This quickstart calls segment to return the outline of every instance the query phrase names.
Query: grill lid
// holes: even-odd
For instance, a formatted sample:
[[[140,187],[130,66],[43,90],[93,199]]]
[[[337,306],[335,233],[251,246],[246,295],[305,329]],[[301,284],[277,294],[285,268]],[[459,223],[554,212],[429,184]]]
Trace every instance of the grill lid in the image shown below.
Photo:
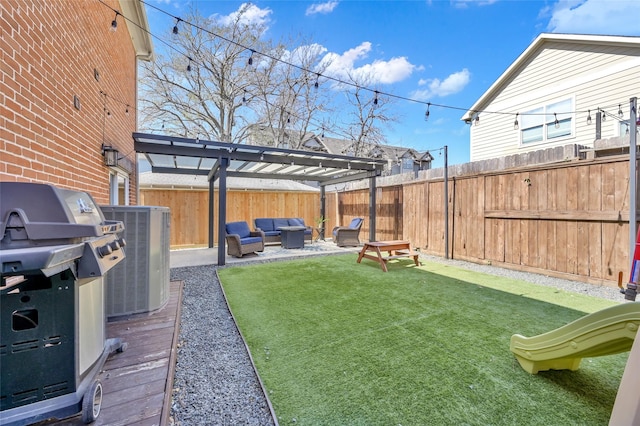
[[[4,277],[39,271],[48,276],[70,268],[78,279],[94,279],[103,275],[125,257],[124,247],[126,242],[117,235],[125,229],[122,221],[106,221],[102,212],[88,193],[58,188],[51,185],[34,183],[0,182],[0,275]]]
[[[0,182],[0,236],[0,249],[7,249],[46,245],[59,245],[80,242],[87,238],[102,236],[106,234],[121,232],[124,228],[121,221],[107,221],[91,196],[86,192],[67,190],[45,184],[14,182]]]

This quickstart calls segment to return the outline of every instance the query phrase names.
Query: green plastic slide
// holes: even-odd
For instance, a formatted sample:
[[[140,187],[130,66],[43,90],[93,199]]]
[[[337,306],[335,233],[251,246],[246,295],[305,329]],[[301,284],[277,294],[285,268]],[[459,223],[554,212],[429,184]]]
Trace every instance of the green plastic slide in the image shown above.
[[[531,337],[525,337],[515,333],[511,338],[510,349],[515,355],[523,369],[532,374],[536,374],[540,371],[568,369],[574,371],[579,368],[582,358],[593,357],[615,354],[631,350],[640,322],[640,302],[629,302],[613,306],[585,316],[566,325],[546,333]]]

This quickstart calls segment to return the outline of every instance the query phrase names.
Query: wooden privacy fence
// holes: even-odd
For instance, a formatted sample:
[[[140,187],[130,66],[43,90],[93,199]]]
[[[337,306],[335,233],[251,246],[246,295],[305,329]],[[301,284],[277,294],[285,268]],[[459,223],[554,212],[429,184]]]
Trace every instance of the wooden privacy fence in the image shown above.
[[[147,189],[141,188],[140,193],[141,204],[149,206],[166,206],[170,208],[171,214],[171,248],[204,247],[208,246],[209,200],[209,193],[207,189],[200,190],[182,189]],[[270,191],[228,190],[227,195],[227,209],[226,216],[227,222],[240,221],[246,221],[253,230],[253,219],[262,217],[287,218],[299,217],[304,219],[306,224],[313,225],[314,219],[319,216],[320,206],[320,197],[319,192]],[[218,223],[217,213],[218,199],[216,190],[214,198],[214,240],[217,244],[218,239],[217,235]]]
[[[449,236],[449,257],[481,263],[490,263],[505,267],[598,284],[616,285],[619,271],[628,280],[629,262],[629,158],[617,157],[522,167],[517,169],[450,178],[448,186]],[[378,188],[376,211],[376,240],[408,239],[425,253],[444,257],[444,180],[419,181]],[[369,233],[368,213],[369,192],[365,189],[327,194],[327,211],[341,223],[347,223],[353,217],[365,217],[365,222],[361,231],[361,238],[368,239]]]
[[[596,159],[522,167],[450,178],[448,185],[449,258],[492,264],[514,269],[539,273],[597,284],[616,285],[619,271],[628,280],[629,262],[629,170],[627,157],[616,156]],[[408,239],[425,253],[445,257],[444,224],[444,180],[440,178],[385,186],[381,178],[376,193],[376,240]],[[142,189],[140,195],[142,205],[168,206],[171,210],[171,248],[208,245],[208,190]],[[253,219],[260,217],[301,217],[311,226],[320,213],[320,192],[229,191],[228,195],[227,221],[246,220],[253,228]],[[332,227],[347,224],[353,217],[363,217],[365,221],[360,233],[361,242],[369,240],[369,189],[326,193],[326,236],[330,239]]]

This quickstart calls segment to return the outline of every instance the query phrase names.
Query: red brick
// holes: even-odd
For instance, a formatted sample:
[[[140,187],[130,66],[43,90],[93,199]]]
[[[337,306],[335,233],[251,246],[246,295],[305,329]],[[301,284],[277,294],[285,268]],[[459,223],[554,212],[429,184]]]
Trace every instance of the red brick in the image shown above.
[[[103,140],[101,122],[103,107],[100,89],[108,93],[107,103],[114,116],[105,129],[105,140],[118,141],[113,143],[122,153],[133,152],[131,134],[135,129],[135,115],[133,109],[129,118],[124,115],[125,103],[135,104],[135,90],[136,62],[130,38],[124,25],[114,34],[105,29],[112,18],[111,12],[106,6],[93,0],[58,0],[54,2],[44,2],[40,0],[1,0],[0,5],[0,29],[8,42],[0,45],[0,123],[3,128],[3,139],[9,143],[0,146],[3,160],[0,169],[2,180],[42,181],[72,187],[90,189],[96,197],[108,202],[109,170],[103,165],[100,149]],[[81,112],[73,107],[73,95],[79,96],[82,104]],[[135,175],[131,175],[130,195],[135,202]],[[101,82],[95,82],[93,68],[98,68],[101,74]],[[118,0],[106,0],[106,4],[117,9],[119,4]]]

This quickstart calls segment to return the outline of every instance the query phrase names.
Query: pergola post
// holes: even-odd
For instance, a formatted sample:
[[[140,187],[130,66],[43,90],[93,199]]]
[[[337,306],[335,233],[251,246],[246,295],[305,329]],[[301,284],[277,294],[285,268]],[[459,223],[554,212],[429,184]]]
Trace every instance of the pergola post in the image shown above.
[[[214,240],[214,197],[215,193],[214,184],[214,179],[209,179],[209,203],[208,226],[208,247],[213,248],[215,243]]]
[[[321,219],[327,220],[326,219],[326,195],[325,186],[321,184],[320,189],[320,213]],[[318,227],[320,229],[320,233],[318,237],[320,239],[324,240],[325,238],[325,227],[324,223],[320,223]]]
[[[225,265],[226,240],[225,238],[226,230],[225,225],[226,221],[227,187],[227,170],[229,163],[229,158],[220,158],[218,179],[219,183],[219,200],[218,217],[219,221],[218,226],[218,265]]]
[[[369,215],[370,222],[369,225],[369,241],[371,242],[376,241],[376,194],[377,190],[376,183],[376,176],[372,176],[369,180],[370,180],[370,186]]]

